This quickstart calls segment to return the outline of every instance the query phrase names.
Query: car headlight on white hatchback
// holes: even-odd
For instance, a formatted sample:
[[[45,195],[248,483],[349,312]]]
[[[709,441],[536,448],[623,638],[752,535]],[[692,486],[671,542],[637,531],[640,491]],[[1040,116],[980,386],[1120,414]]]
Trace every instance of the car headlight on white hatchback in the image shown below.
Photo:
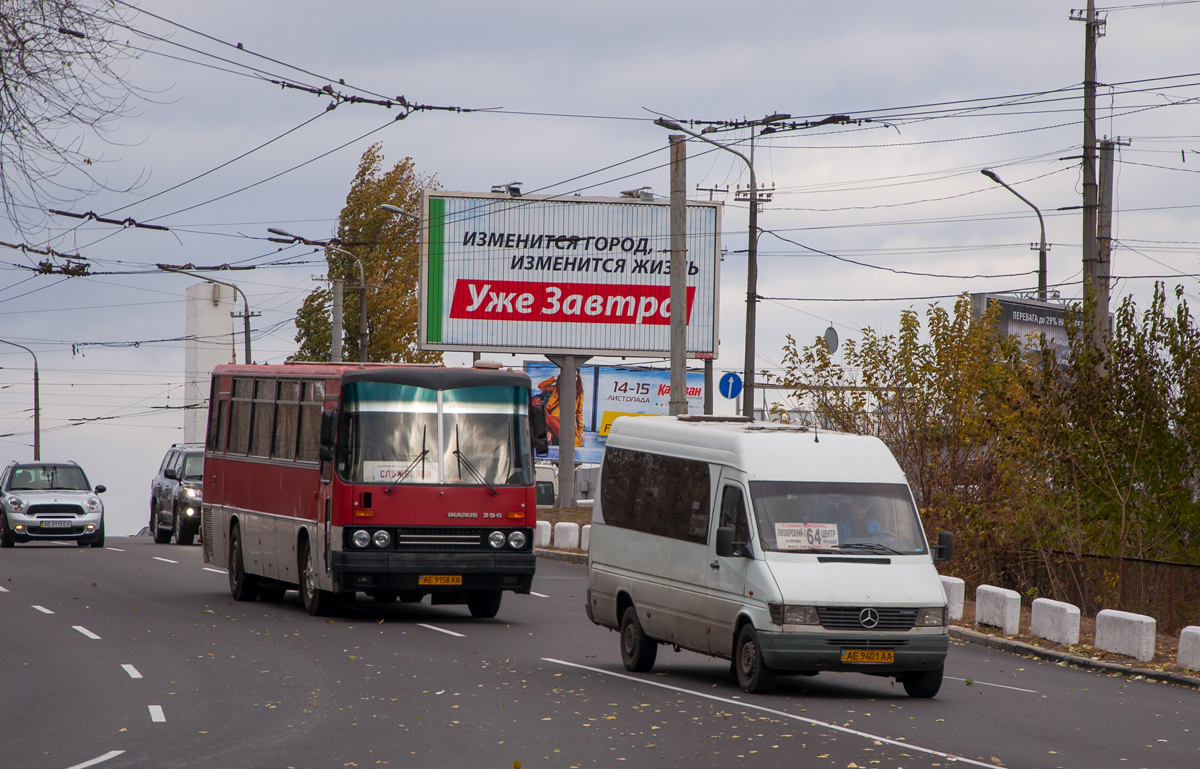
[[[94,513],[102,510],[102,504],[100,500],[97,496],[89,496],[85,501],[85,507],[88,513]]]
[[[3,499],[11,512],[18,513],[22,512],[25,508],[26,504],[23,498],[10,494]]]

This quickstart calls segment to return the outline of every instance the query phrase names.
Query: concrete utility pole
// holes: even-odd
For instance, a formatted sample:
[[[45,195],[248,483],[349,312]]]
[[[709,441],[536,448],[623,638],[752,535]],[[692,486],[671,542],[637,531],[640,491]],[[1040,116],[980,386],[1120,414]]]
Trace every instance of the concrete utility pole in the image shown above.
[[[34,461],[40,461],[40,386],[38,362],[36,356],[31,349],[22,345],[4,340],[0,340],[1,343],[22,349],[29,353],[33,358],[34,363],[33,372],[34,397],[33,401],[34,415],[33,457]]]
[[[669,138],[671,158],[670,183],[670,247],[671,251],[670,268],[670,388],[669,415],[686,415],[688,411],[686,388],[686,324],[687,308],[686,295],[687,273],[686,224],[686,136],[672,134]]]
[[[1113,194],[1115,185],[1114,164],[1114,154],[1116,146],[1125,146],[1128,142],[1104,139],[1099,145],[1100,167],[1099,202],[1099,218],[1097,234],[1098,250],[1096,292],[1097,315],[1102,335],[1108,333],[1110,294],[1112,238],[1112,216]]]
[[[1099,257],[1097,241],[1097,220],[1098,206],[1096,142],[1096,51],[1097,39],[1103,35],[1104,21],[1097,18],[1094,0],[1088,0],[1085,15],[1073,14],[1072,19],[1085,22],[1084,122],[1084,134],[1082,152],[1083,191],[1082,246],[1084,298],[1095,295],[1099,288]],[[1098,346],[1102,337],[1101,329],[1107,327],[1107,309],[1101,320],[1100,309],[1097,305],[1091,318],[1093,341]]]
[[[336,363],[342,361],[343,315],[344,311],[343,299],[344,281],[340,279],[331,279],[332,296],[331,319],[332,323],[331,336],[331,361]]]

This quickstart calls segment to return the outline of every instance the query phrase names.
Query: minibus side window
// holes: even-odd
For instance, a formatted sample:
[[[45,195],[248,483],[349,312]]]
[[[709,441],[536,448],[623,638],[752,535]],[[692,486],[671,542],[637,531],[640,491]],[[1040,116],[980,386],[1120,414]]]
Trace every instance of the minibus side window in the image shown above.
[[[735,528],[734,542],[748,544],[750,540],[747,515],[742,490],[735,486],[725,486],[722,492],[719,527],[731,527]]]
[[[609,447],[606,451],[602,472],[601,503],[606,524],[685,541],[706,544],[708,538],[710,499],[710,478],[708,465],[703,462]]]

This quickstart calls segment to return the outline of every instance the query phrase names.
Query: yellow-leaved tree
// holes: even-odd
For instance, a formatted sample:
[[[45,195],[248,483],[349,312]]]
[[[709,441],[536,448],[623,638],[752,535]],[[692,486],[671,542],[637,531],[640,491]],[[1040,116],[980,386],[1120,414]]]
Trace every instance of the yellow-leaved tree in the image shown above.
[[[418,175],[412,157],[406,157],[385,171],[382,145],[374,144],[363,153],[338,221],[336,237],[344,249],[353,252],[362,263],[368,289],[367,293],[368,359],[373,362],[394,362],[441,363],[442,353],[417,349],[418,329],[419,222],[411,218],[379,209],[385,203],[415,213],[419,210],[421,190],[437,188],[435,177]],[[322,286],[309,294],[298,313],[296,322],[298,349],[292,361],[327,361],[331,359],[331,289]],[[329,277],[345,279],[342,358],[349,361],[359,360],[359,271],[354,259],[336,251],[326,250]]]

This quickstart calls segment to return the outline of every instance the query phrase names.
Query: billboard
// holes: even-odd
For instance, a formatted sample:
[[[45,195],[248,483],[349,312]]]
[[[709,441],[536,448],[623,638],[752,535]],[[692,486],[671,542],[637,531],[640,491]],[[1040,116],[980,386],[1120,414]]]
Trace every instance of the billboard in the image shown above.
[[[1049,344],[1055,350],[1065,350],[1070,346],[1065,326],[1066,308],[1064,304],[983,293],[971,295],[973,310],[976,317],[982,317],[989,303],[999,304],[998,326],[1002,334],[1017,336],[1023,341],[1031,334],[1044,333]]]
[[[659,357],[669,354],[670,318],[670,236],[669,203],[636,199],[528,196],[427,191],[422,196],[423,237],[421,244],[419,345],[420,349],[548,354],[588,354]],[[687,349],[689,358],[717,356],[721,203],[687,203]]]
[[[576,392],[577,427],[575,457],[577,462],[593,463],[601,461],[605,443],[613,421],[621,416],[668,415],[670,393],[670,370],[633,367],[584,365],[579,367]],[[540,398],[547,407],[547,420],[551,438],[548,455],[538,455],[537,459],[558,460],[560,404],[557,393],[558,366],[545,361],[525,361],[524,370],[532,378],[534,398]],[[689,414],[703,414],[703,372],[689,370],[686,383]]]

